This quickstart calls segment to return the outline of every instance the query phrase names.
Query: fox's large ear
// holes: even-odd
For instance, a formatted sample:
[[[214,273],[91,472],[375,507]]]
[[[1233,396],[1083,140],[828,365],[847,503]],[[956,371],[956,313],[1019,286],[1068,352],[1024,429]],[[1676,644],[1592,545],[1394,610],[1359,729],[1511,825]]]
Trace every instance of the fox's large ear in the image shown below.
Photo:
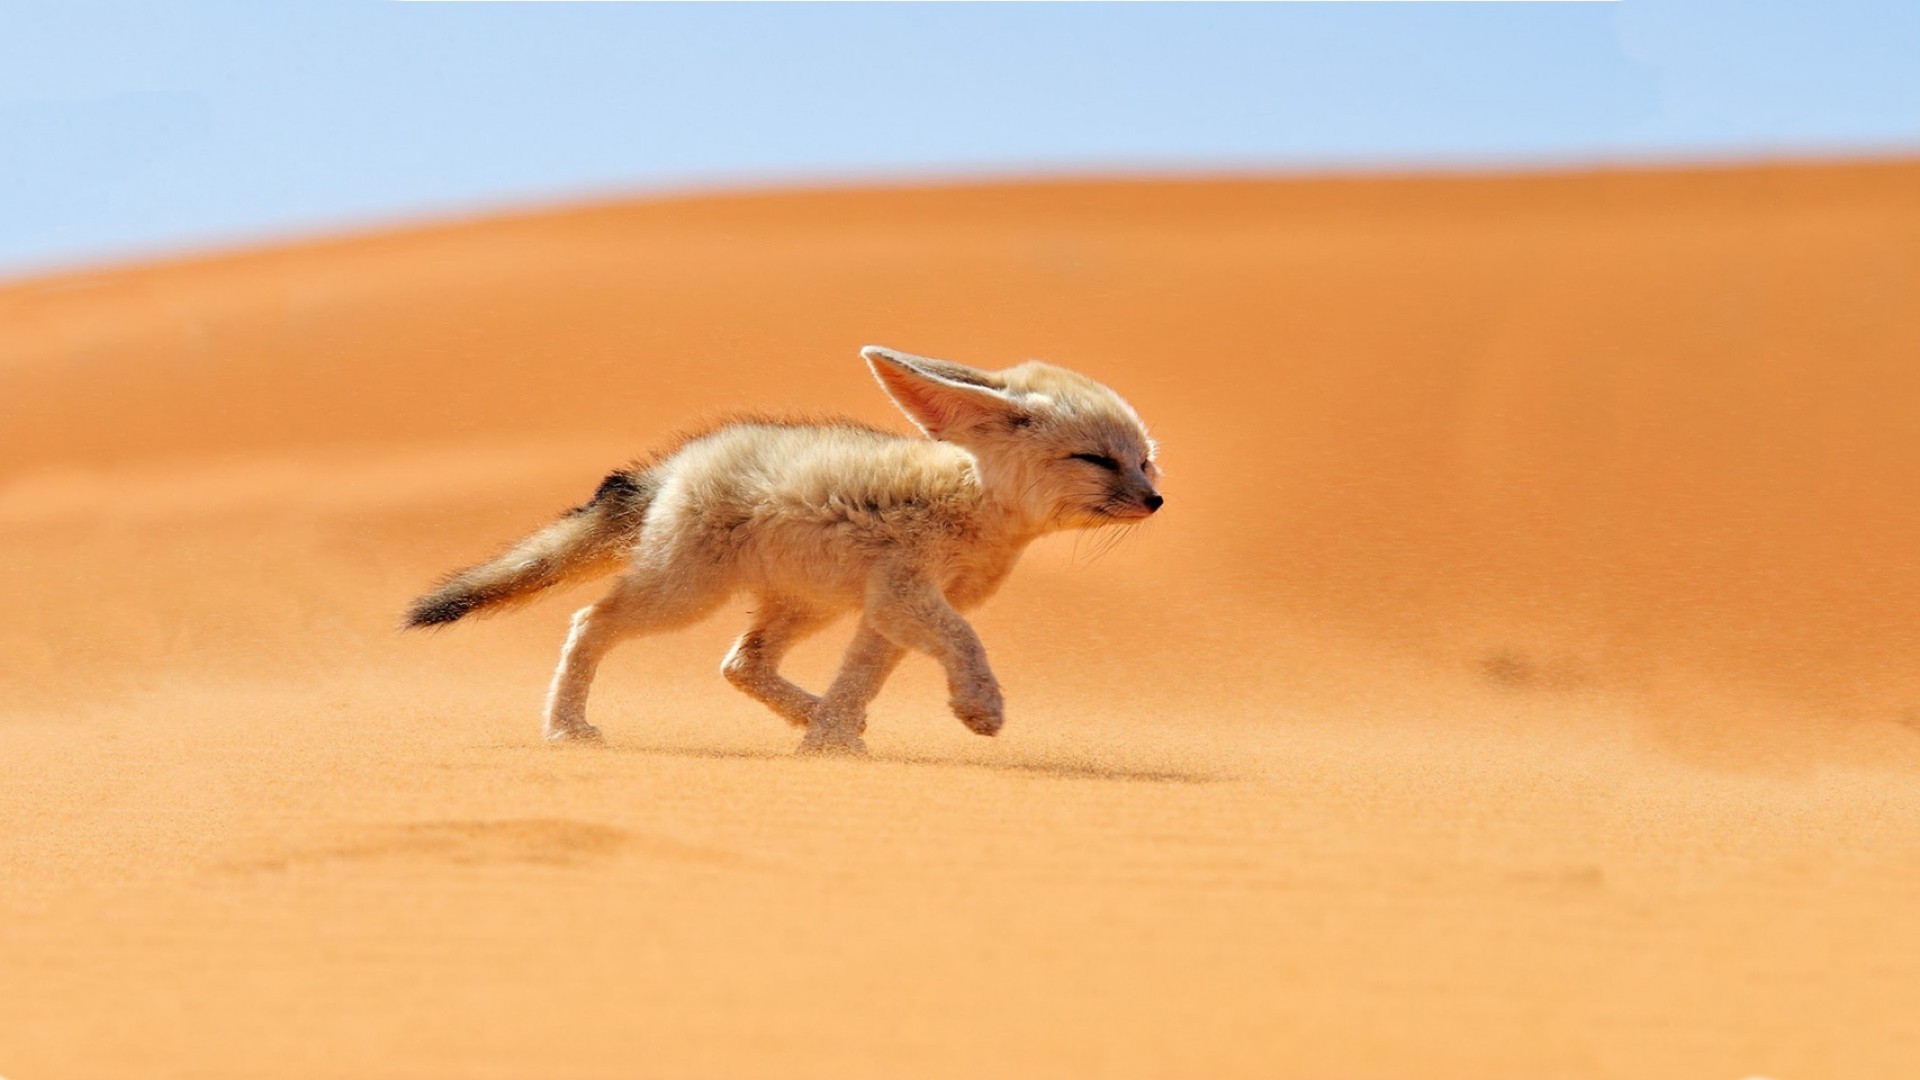
[[[936,439],[998,420],[1003,421],[1018,413],[1018,407],[1006,392],[1005,383],[991,373],[955,363],[912,355],[877,346],[866,346],[861,352],[885,391],[919,428]]]

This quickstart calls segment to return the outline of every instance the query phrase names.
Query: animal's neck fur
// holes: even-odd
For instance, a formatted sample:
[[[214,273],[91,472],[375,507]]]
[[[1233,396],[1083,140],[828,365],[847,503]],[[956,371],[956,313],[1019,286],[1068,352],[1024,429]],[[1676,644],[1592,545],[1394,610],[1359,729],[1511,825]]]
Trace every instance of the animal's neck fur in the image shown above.
[[[1031,479],[1018,464],[993,455],[985,455],[969,449],[974,481],[978,485],[982,511],[979,522],[986,541],[997,542],[1020,548],[1053,529],[1051,509],[1034,505],[1022,496],[1031,486]]]

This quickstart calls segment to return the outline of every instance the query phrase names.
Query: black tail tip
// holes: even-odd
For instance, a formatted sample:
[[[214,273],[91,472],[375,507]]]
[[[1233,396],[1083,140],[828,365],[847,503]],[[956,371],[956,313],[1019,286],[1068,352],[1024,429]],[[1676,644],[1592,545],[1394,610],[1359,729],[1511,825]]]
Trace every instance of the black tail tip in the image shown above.
[[[415,628],[447,624],[456,621],[471,612],[477,605],[473,598],[466,596],[444,596],[437,595],[421,598],[411,607],[405,621],[405,628]]]

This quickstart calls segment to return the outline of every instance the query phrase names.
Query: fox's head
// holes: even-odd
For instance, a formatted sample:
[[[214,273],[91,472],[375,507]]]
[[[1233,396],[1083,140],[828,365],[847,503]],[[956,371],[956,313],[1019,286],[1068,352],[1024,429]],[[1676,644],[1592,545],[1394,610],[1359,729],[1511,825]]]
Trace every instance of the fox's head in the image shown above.
[[[870,345],[861,351],[886,392],[917,426],[930,437],[958,445],[974,455],[983,487],[1044,529],[1087,528],[1145,520],[1165,503],[1157,486],[1156,446],[1133,408],[1113,390],[1076,372],[1036,361],[993,372]]]

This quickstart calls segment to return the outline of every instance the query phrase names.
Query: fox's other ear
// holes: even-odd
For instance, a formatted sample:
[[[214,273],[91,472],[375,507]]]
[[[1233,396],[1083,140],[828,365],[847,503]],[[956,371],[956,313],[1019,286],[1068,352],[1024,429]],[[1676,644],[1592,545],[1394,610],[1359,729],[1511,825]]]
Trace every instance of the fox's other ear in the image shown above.
[[[1018,407],[1006,393],[1004,382],[993,374],[960,364],[917,356],[877,346],[866,346],[861,352],[885,391],[919,428],[936,439],[996,420],[1005,420],[1018,412]]]

